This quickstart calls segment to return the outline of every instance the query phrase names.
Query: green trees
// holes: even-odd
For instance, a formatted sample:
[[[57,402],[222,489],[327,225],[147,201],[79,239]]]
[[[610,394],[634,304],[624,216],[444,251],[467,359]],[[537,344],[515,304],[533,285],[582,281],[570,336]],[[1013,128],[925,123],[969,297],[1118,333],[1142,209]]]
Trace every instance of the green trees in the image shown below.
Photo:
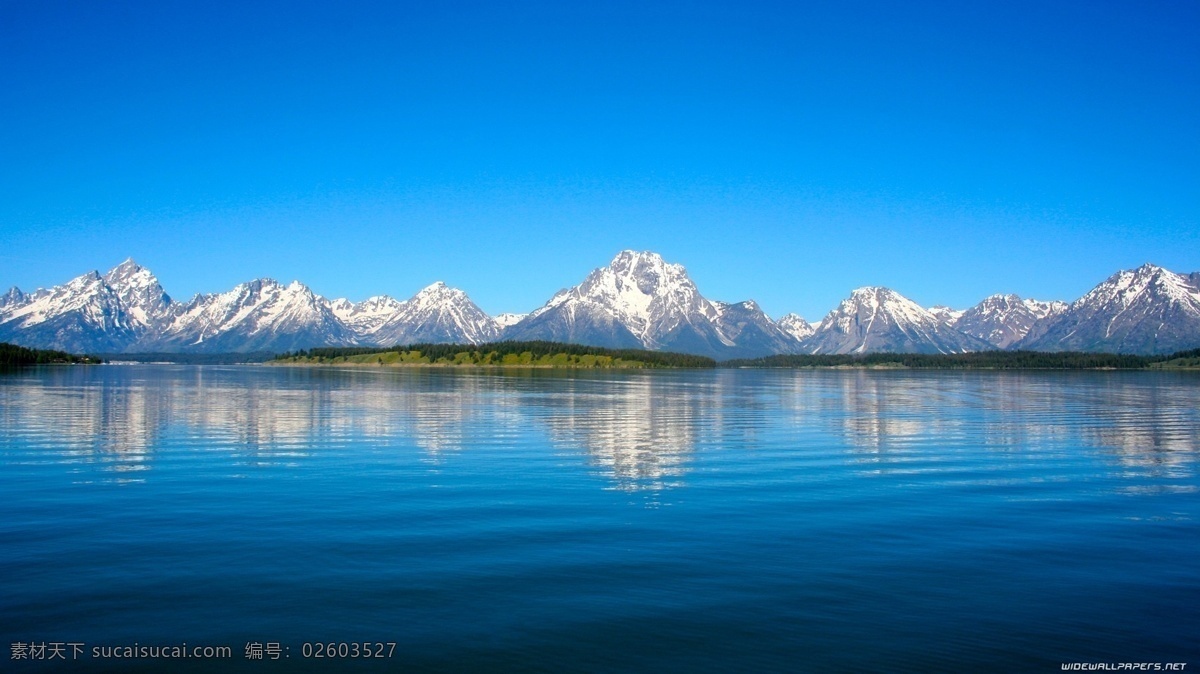
[[[357,362],[359,357],[381,354],[396,354],[395,359],[386,355],[378,355],[385,362],[467,365],[519,365],[561,367],[685,367],[711,368],[716,366],[716,362],[709,358],[685,354],[629,349],[613,349],[545,341],[516,342],[504,341],[468,347],[461,344],[418,344],[389,347],[322,347],[282,354],[275,359],[281,361],[322,363]]]
[[[11,366],[56,363],[102,363],[102,359],[86,355],[74,355],[63,351],[31,349],[8,343],[0,343],[0,366]]]

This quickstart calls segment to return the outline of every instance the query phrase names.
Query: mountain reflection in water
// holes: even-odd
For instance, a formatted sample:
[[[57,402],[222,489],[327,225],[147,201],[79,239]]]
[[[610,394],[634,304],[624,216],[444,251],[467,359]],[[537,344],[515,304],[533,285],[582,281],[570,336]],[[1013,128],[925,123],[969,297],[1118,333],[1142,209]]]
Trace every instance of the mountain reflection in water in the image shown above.
[[[819,434],[850,461],[895,472],[917,462],[927,472],[955,459],[955,448],[981,445],[999,460],[1009,453],[1051,458],[1065,446],[1090,446],[1109,458],[1113,475],[1192,477],[1200,441],[1195,379],[1186,373],[1036,372],[749,371],[743,370],[632,372],[387,370],[113,365],[28,371],[0,378],[0,408],[6,432],[20,432],[36,451],[6,461],[58,462],[125,481],[150,480],[163,436],[186,439],[198,450],[229,453],[231,467],[294,465],[315,453],[368,444],[399,451],[405,446],[417,447],[434,466],[481,444],[510,442],[533,434],[560,452],[579,455],[615,489],[662,490],[685,486],[698,450],[735,446],[753,452],[760,437]]]

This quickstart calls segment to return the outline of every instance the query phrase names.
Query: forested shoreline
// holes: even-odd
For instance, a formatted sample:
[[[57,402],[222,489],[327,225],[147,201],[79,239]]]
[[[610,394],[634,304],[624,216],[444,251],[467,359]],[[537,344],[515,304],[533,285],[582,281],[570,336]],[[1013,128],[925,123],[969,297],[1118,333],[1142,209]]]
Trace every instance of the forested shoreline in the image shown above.
[[[12,366],[65,363],[102,363],[108,360],[139,362],[171,362],[189,364],[221,364],[260,363],[292,365],[350,365],[574,368],[578,369],[741,368],[827,368],[993,370],[1149,370],[1200,369],[1200,348],[1163,355],[1146,355],[1076,352],[988,351],[951,354],[872,353],[862,354],[792,354],[718,362],[710,358],[688,354],[632,349],[615,349],[546,341],[506,341],[475,345],[426,343],[385,347],[318,347],[274,355],[267,353],[239,354],[117,354],[85,355],[56,350],[34,349],[0,342],[0,366]]]
[[[418,344],[388,347],[322,347],[281,354],[270,362],[282,364],[347,365],[440,366],[533,367],[551,367],[593,369],[620,368],[714,368],[718,363],[710,358],[687,354],[631,349],[616,349],[543,341],[503,341],[470,346],[458,344]]]
[[[104,362],[101,358],[89,355],[78,355],[56,350],[32,349],[8,343],[0,343],[0,367],[8,367],[28,365],[64,363],[62,364],[96,364]]]

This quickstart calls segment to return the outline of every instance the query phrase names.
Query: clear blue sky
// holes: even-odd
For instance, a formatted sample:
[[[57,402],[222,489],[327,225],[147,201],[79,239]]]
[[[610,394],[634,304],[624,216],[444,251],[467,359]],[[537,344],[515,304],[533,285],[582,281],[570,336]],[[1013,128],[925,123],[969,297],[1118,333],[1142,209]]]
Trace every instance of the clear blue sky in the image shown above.
[[[220,291],[252,278],[300,279],[327,297],[407,296],[436,279],[463,288],[488,312],[531,310],[625,248],[656,251],[686,266],[706,297],[728,301],[754,298],[774,317],[793,310],[817,320],[858,285],[887,285],[923,304],[965,307],[996,291],[1071,301],[1116,270],[1151,261],[1178,271],[1200,271],[1200,2],[831,2],[825,3],[75,2],[0,0],[0,284],[30,290],[134,258],[155,272],[173,297]]]

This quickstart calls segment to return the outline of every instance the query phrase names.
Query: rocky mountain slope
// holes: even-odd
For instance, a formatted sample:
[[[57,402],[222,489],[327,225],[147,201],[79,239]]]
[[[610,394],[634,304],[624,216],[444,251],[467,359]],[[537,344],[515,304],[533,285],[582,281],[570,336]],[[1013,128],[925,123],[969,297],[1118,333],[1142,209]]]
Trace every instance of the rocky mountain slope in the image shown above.
[[[78,277],[63,285],[29,294],[13,288],[5,296],[0,308],[0,340],[42,348],[79,352],[118,351],[137,341],[170,316],[172,303],[154,276],[128,259],[104,276],[94,271]]]
[[[608,266],[596,269],[579,285],[556,294],[543,306],[504,331],[503,338],[518,340],[547,340],[619,348],[640,348],[686,352],[718,358],[753,357],[775,353],[793,353],[799,348],[798,342],[767,317],[752,301],[729,305],[704,298],[681,265],[668,263],[656,253],[625,250],[618,254]]]
[[[977,305],[963,312],[949,324],[959,331],[983,340],[997,348],[1006,349],[1014,345],[1026,336],[1036,323],[1062,313],[1067,307],[1066,303],[1058,301],[1025,300],[1014,294],[997,294],[987,297]]]
[[[793,313],[773,322],[755,302],[725,303],[705,299],[683,267],[651,252],[621,251],[609,265],[593,270],[580,285],[557,292],[544,306],[526,314],[487,315],[462,291],[437,282],[404,301],[381,295],[356,303],[346,299],[328,300],[297,281],[286,286],[266,278],[244,283],[224,293],[199,295],[184,304],[171,299],[151,272],[128,259],[104,275],[91,271],[60,286],[27,293],[15,287],[0,297],[0,340],[27,346],[78,352],[233,352],[297,350],[317,346],[387,346],[420,342],[479,343],[504,339],[564,341],[599,346],[679,351],[724,359],[787,353],[864,353],[876,351],[946,353],[992,349],[1068,350],[1161,353],[1200,347],[1200,272],[1180,274],[1149,264],[1135,270],[1118,272],[1071,305],[994,294],[965,312],[940,306],[928,311],[887,287],[859,288],[815,326]]]
[[[439,281],[423,289],[407,301],[400,303],[398,310],[373,333],[371,342],[384,345],[401,344],[454,342],[476,344],[496,340],[500,335],[501,329],[498,323],[473,303],[464,291],[450,287]]]
[[[1200,346],[1200,273],[1178,274],[1151,264],[1146,264],[1134,270],[1123,270],[1113,275],[1073,303],[1063,313],[1037,324],[1016,346],[1023,349],[1051,351],[1085,351],[1154,354],[1164,354]]]
[[[883,351],[917,353],[956,353],[991,349],[990,345],[983,341],[955,330],[929,311],[891,289],[880,287],[864,287],[856,290],[836,308],[825,317],[813,334],[802,342],[803,352],[817,354],[845,354]]]
[[[403,303],[383,295],[356,304],[344,299],[329,301],[297,281],[285,286],[269,278],[243,283],[224,293],[200,295],[185,303],[174,302],[148,270],[129,259],[103,276],[93,271],[61,286],[28,294],[15,287],[0,298],[0,341],[78,352],[181,352],[210,353],[296,350],[317,346],[384,345],[420,342],[450,342],[477,343],[498,338],[501,328],[462,292],[437,282]]]
[[[815,331],[817,326],[812,325],[798,314],[793,313],[789,313],[779,319],[776,323],[782,330],[798,341],[801,341],[811,336]]]

